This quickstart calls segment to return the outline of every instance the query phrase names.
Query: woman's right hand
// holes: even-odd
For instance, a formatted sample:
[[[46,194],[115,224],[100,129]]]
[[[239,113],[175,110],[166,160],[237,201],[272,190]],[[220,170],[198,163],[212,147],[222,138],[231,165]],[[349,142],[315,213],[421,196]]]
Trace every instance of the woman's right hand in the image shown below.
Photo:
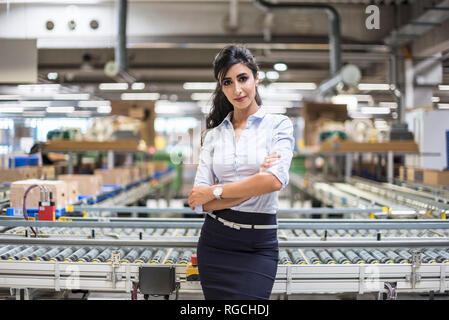
[[[264,172],[265,172],[266,169],[274,165],[278,164],[278,159],[281,157],[275,152],[273,152],[265,157],[261,167],[260,166],[259,173]]]

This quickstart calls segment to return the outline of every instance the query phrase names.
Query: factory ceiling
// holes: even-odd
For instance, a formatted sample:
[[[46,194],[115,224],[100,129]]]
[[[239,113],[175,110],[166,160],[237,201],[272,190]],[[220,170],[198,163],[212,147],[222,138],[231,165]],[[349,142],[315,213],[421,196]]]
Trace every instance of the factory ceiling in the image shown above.
[[[220,48],[229,43],[244,43],[254,54],[263,72],[271,71],[275,63],[285,63],[289,69],[280,73],[277,82],[313,82],[318,85],[330,77],[329,66],[328,17],[322,9],[297,9],[267,12],[263,10],[250,0],[159,0],[132,0],[128,2],[127,33],[128,72],[135,80],[146,84],[145,91],[157,91],[182,101],[190,100],[191,94],[182,87],[185,82],[213,82],[212,64],[213,58]],[[117,31],[116,1],[29,1],[0,2],[0,38],[37,38],[39,78],[41,82],[54,82],[95,93],[98,98],[113,99],[119,98],[118,93],[98,91],[98,83],[121,81],[105,75],[105,65],[114,59]],[[294,1],[298,3],[325,3],[334,7],[340,15],[341,26],[342,64],[356,64],[362,72],[362,83],[389,83],[391,76],[389,72],[392,53],[396,53],[400,59],[405,59],[408,51],[414,54],[422,49],[413,47],[414,38],[395,48],[385,42],[402,26],[409,24],[426,12],[432,10],[440,1],[358,0],[334,0],[330,1]],[[419,35],[419,39],[430,36],[435,32],[443,33],[449,29],[448,20],[433,24],[432,29]],[[370,29],[367,23],[372,11],[366,11],[371,4],[379,9],[379,28]],[[369,93],[380,101],[392,100],[390,92],[364,92],[358,93]],[[448,60],[442,61],[445,68],[443,83],[449,83]],[[48,74],[57,74],[57,79],[48,79]],[[402,46],[407,46],[408,50],[403,50]]]

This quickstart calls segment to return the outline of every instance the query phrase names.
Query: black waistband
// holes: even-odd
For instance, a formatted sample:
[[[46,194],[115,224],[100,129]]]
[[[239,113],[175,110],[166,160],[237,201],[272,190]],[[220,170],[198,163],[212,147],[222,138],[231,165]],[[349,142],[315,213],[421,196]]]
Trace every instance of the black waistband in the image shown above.
[[[218,217],[220,217],[226,220],[231,221],[236,223],[256,225],[276,225],[276,215],[274,214],[258,213],[237,211],[229,209],[224,209],[222,210],[218,210],[211,212]]]

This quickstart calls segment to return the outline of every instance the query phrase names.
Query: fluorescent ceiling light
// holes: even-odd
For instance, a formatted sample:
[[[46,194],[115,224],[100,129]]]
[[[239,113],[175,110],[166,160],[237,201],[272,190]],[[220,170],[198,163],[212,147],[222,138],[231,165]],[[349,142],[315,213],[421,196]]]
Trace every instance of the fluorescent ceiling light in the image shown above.
[[[216,88],[217,84],[216,82],[187,82],[183,84],[183,88],[186,90],[213,90]]]
[[[286,64],[284,63],[277,63],[275,64],[274,65],[274,69],[277,71],[282,72],[287,70],[288,68]]]
[[[279,113],[283,114],[285,113],[287,109],[285,107],[281,106],[269,106],[271,105],[265,106],[264,104],[263,109],[264,111],[268,113]]]
[[[263,105],[272,106],[282,106],[286,108],[290,108],[294,106],[294,102],[290,101],[275,100],[263,99]]]
[[[259,79],[260,81],[264,79],[265,79],[266,75],[264,71],[258,71]]]
[[[66,106],[62,107],[47,107],[46,110],[47,113],[70,113],[74,111],[76,109],[72,106]]]
[[[55,94],[53,97],[54,100],[87,100],[90,98],[90,94],[86,93],[81,93],[77,94]]]
[[[440,103],[440,97],[432,97],[432,102],[438,103],[439,101]]]
[[[352,113],[349,113],[349,116],[354,119],[367,119],[371,118],[371,115],[367,114],[357,113],[350,112]]]
[[[51,102],[49,101],[20,101],[20,105],[26,108],[32,108],[39,107],[46,108],[51,106]]]
[[[0,113],[21,113],[23,112],[23,108],[21,107],[0,107]]]
[[[276,71],[270,71],[266,72],[266,77],[270,80],[275,80],[279,79],[279,73]]]
[[[365,90],[382,91],[386,91],[390,90],[390,85],[388,84],[376,84],[362,83],[358,85],[358,89],[361,90]]]
[[[355,94],[357,95],[353,95],[357,98],[358,101],[370,102],[373,103],[373,99],[371,95]]]
[[[390,108],[388,107],[361,107],[360,109],[361,113],[366,114],[389,114],[390,112]]]
[[[263,92],[265,93],[261,93],[261,98],[264,99],[278,100],[295,101],[301,101],[303,97],[301,94],[293,93],[275,93],[269,92],[271,93],[267,93]]]
[[[0,100],[19,100],[21,96],[19,95],[0,95]]]
[[[438,87],[440,91],[445,91],[449,90],[449,85],[439,85]]]
[[[449,109],[449,103],[439,103],[438,106],[439,109]]]
[[[136,82],[132,84],[131,87],[132,90],[143,90],[145,87],[145,83],[141,82]]]
[[[333,104],[342,104],[347,105],[347,108],[348,112],[355,111],[357,108],[358,102],[357,98],[353,95],[338,95],[333,97],[332,96],[331,100]]]
[[[297,90],[315,90],[317,87],[315,83],[309,82],[276,82],[278,83],[273,83],[268,87],[276,89]]]
[[[182,113],[182,110],[177,106],[172,106],[168,107],[165,105],[158,105],[156,106],[155,107],[155,112],[159,114],[178,114]]]
[[[102,90],[127,90],[128,88],[128,83],[102,83],[100,84],[99,85],[99,89]]]
[[[93,114],[92,113],[91,111],[83,110],[78,110],[76,111],[75,111],[69,114],[70,117],[89,117]]]
[[[92,107],[93,108],[95,107],[110,106],[111,104],[109,100],[103,100],[105,101],[99,100],[92,100],[88,101],[80,101],[77,105],[81,108],[88,108]]]
[[[58,73],[56,72],[50,72],[47,74],[47,78],[50,80],[56,80],[58,77]]]
[[[158,100],[160,96],[160,94],[158,93],[125,93],[121,94],[121,99],[124,100]]]
[[[97,108],[97,112],[100,113],[102,113],[107,114],[111,112],[111,107],[109,106],[101,106]]]
[[[379,102],[379,106],[382,107],[387,107],[392,109],[396,109],[398,106],[399,105],[395,102]]]
[[[18,89],[21,91],[35,91],[39,92],[46,91],[50,91],[59,90],[60,86],[59,84],[34,84],[32,85],[18,85]]]
[[[24,117],[44,117],[46,116],[46,112],[44,111],[24,111],[22,115]]]
[[[212,99],[212,93],[194,93],[191,95],[191,99],[197,101],[208,101]]]

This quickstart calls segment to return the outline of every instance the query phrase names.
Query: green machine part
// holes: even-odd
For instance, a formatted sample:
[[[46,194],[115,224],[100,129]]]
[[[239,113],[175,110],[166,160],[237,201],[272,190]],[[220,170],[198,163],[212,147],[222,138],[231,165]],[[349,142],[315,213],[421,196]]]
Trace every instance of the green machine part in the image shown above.
[[[292,158],[292,160],[290,170],[291,172],[296,173],[302,175],[306,172],[305,161],[306,157],[303,155],[297,155]]]

